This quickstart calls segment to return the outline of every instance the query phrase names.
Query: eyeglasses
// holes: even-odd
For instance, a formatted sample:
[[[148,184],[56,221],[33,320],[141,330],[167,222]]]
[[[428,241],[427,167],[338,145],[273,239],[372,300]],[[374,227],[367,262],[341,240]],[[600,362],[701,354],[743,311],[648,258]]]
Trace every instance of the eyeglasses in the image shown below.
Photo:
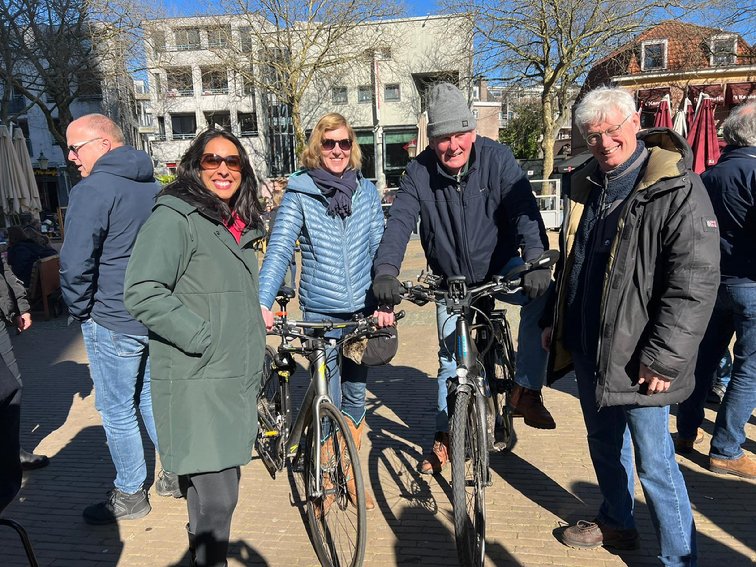
[[[352,146],[352,141],[349,139],[336,140],[332,139],[323,139],[321,142],[322,147],[327,151],[333,150],[337,143],[342,151],[347,151],[351,150]]]
[[[619,131],[624,124],[632,115],[631,112],[620,124],[611,127],[605,130],[597,132],[592,132],[586,135],[585,138],[587,145],[591,147],[597,145],[600,140],[601,140],[603,135],[611,136]]]
[[[86,141],[71,145],[67,146],[68,150],[78,156],[78,152],[81,148],[87,144],[91,143],[91,142],[103,139],[102,137],[98,137]]]
[[[200,167],[204,170],[215,170],[219,168],[222,163],[225,163],[227,167],[230,171],[239,172],[242,170],[242,160],[240,156],[236,155],[222,156],[215,154],[211,154],[203,154],[200,160]]]

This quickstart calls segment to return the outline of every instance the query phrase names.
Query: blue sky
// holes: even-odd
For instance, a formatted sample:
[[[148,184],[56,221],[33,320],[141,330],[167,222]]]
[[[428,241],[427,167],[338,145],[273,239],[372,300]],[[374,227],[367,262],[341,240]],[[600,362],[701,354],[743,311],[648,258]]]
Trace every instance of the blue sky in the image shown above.
[[[204,3],[200,4],[195,0],[163,0],[162,3],[166,9],[166,15],[170,17],[175,17],[185,15],[194,15],[195,13],[204,11],[208,8],[215,8]],[[437,14],[441,11],[436,0],[405,0],[409,16],[423,16],[429,14]]]

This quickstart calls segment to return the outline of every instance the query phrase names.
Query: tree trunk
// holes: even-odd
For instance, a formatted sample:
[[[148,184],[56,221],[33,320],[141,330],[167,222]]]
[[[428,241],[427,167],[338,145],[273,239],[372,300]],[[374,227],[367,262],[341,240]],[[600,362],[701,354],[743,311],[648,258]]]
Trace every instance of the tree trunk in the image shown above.
[[[543,179],[549,179],[553,170],[554,160],[554,147],[556,135],[555,128],[555,122],[553,116],[553,102],[544,96],[543,105],[543,137],[541,142],[541,146],[543,154]],[[543,194],[552,194],[553,190],[550,183],[544,184]]]

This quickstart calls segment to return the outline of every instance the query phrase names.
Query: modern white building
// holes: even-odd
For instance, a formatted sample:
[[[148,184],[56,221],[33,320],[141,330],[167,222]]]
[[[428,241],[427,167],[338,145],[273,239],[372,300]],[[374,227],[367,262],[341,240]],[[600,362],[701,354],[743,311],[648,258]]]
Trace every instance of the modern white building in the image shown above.
[[[364,156],[363,173],[383,187],[395,186],[409,159],[407,147],[417,137],[419,116],[425,108],[424,94],[432,83],[444,80],[455,82],[465,89],[471,89],[472,37],[469,21],[464,16],[429,16],[425,17],[376,21],[349,31],[343,42],[350,55],[343,64],[316,71],[303,97],[299,115],[305,130],[309,131],[323,114],[334,111],[343,114],[354,128]],[[160,166],[175,167],[197,131],[215,123],[240,137],[262,175],[271,177],[287,174],[297,168],[290,110],[258,80],[252,83],[225,54],[253,49],[248,34],[249,19],[230,16],[151,20],[145,24],[150,104],[152,124],[141,128],[153,156]]]

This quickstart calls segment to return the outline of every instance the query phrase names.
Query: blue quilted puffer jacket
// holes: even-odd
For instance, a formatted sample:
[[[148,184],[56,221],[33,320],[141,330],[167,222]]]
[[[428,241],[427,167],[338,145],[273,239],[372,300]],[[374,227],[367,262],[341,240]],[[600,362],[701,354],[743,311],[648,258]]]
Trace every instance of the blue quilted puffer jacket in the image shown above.
[[[278,290],[284,279],[297,239],[300,243],[302,262],[299,296],[300,305],[304,310],[325,313],[353,313],[366,307],[366,294],[371,284],[372,261],[383,234],[384,224],[379,195],[374,184],[358,175],[359,185],[352,198],[352,214],[345,219],[327,215],[327,201],[306,171],[302,170],[291,175],[273,227],[260,275],[260,305],[271,308]]]

